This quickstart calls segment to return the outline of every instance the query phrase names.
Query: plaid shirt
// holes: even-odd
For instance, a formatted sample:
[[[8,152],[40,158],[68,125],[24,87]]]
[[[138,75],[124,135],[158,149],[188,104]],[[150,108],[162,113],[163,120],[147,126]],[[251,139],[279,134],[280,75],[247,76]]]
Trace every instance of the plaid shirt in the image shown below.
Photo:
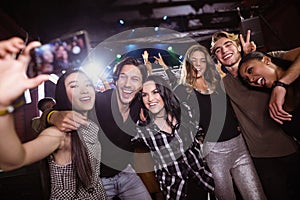
[[[50,156],[48,160],[50,172],[51,180],[51,200],[64,200],[69,199],[76,200],[92,200],[107,199],[105,191],[100,178],[99,177],[100,168],[101,148],[100,143],[98,139],[98,132],[99,128],[94,122],[90,121],[90,125],[87,127],[82,126],[78,129],[78,133],[82,141],[86,147],[88,151],[89,158],[92,166],[93,172],[92,184],[89,188],[85,188],[81,187],[77,188],[76,182],[76,178],[74,169],[74,165],[71,163],[62,166],[55,163],[53,155]]]
[[[166,199],[173,199],[175,200],[187,198],[187,181],[189,177],[194,179],[209,192],[214,192],[214,181],[211,173],[205,162],[203,160],[200,145],[195,137],[195,134],[193,130],[188,128],[194,124],[182,124],[175,127],[172,134],[166,133],[162,131],[153,123],[144,127],[138,126],[137,128],[138,134],[135,139],[142,139],[143,141],[149,148],[154,161],[154,167],[158,181],[159,181],[161,189]]]

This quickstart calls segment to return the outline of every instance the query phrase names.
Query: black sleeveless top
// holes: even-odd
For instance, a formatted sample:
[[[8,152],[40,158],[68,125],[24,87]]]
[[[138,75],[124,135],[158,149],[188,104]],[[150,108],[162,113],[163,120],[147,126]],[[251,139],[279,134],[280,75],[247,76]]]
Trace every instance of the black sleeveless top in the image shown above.
[[[193,112],[193,116],[196,116],[200,126],[204,130],[206,140],[211,142],[216,141],[220,142],[229,140],[239,135],[240,134],[238,122],[233,110],[230,99],[223,90],[219,87],[214,93],[210,94],[203,94],[197,90],[193,89],[189,92],[187,91],[187,87],[183,85],[179,85],[175,88],[175,92],[179,99],[181,103],[186,103],[192,108]]]

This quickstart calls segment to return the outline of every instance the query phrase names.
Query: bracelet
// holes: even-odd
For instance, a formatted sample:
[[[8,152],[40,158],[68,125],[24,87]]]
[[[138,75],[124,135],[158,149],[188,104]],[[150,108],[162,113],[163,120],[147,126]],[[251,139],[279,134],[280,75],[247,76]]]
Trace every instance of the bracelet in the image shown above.
[[[277,86],[283,87],[283,88],[287,89],[289,85],[282,82],[278,80],[277,80],[273,82],[272,87],[273,88],[275,88]]]
[[[53,110],[50,112],[49,113],[47,116],[47,123],[50,124],[52,124],[50,122],[50,118],[55,111],[56,113],[56,110]]]
[[[20,101],[13,105],[11,105],[7,106],[4,110],[0,110],[0,116],[1,116],[12,113],[18,108],[25,104],[25,101],[24,100],[20,100]]]

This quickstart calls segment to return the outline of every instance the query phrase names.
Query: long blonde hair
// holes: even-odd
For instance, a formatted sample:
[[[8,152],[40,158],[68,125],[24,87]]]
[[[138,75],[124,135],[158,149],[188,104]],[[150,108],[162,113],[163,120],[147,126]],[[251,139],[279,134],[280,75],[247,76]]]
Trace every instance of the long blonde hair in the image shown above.
[[[197,45],[192,45],[186,52],[183,62],[181,73],[181,77],[178,84],[182,84],[190,87],[192,89],[197,78],[193,75],[198,72],[197,71],[193,65],[190,59],[192,54],[197,51],[203,52],[205,56],[206,62],[206,69],[204,73],[204,78],[208,85],[210,90],[215,91],[220,76],[219,75],[217,71],[216,66],[207,49],[203,46],[199,44],[195,44]]]

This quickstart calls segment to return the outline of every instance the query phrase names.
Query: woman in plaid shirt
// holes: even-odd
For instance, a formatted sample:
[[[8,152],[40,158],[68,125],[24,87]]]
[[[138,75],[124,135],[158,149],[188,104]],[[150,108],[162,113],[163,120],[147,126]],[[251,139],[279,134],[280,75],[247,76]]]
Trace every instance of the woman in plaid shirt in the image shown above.
[[[162,191],[166,199],[172,199],[176,200],[189,198],[188,187],[188,180],[192,179],[200,185],[210,192],[214,192],[214,181],[211,172],[203,161],[199,142],[196,138],[196,134],[198,130],[196,123],[192,123],[190,113],[188,108],[181,108],[178,100],[163,78],[155,75],[150,75],[143,85],[141,96],[144,108],[143,112],[137,126],[138,135],[136,139],[142,140],[149,148],[154,161],[155,172]]]

